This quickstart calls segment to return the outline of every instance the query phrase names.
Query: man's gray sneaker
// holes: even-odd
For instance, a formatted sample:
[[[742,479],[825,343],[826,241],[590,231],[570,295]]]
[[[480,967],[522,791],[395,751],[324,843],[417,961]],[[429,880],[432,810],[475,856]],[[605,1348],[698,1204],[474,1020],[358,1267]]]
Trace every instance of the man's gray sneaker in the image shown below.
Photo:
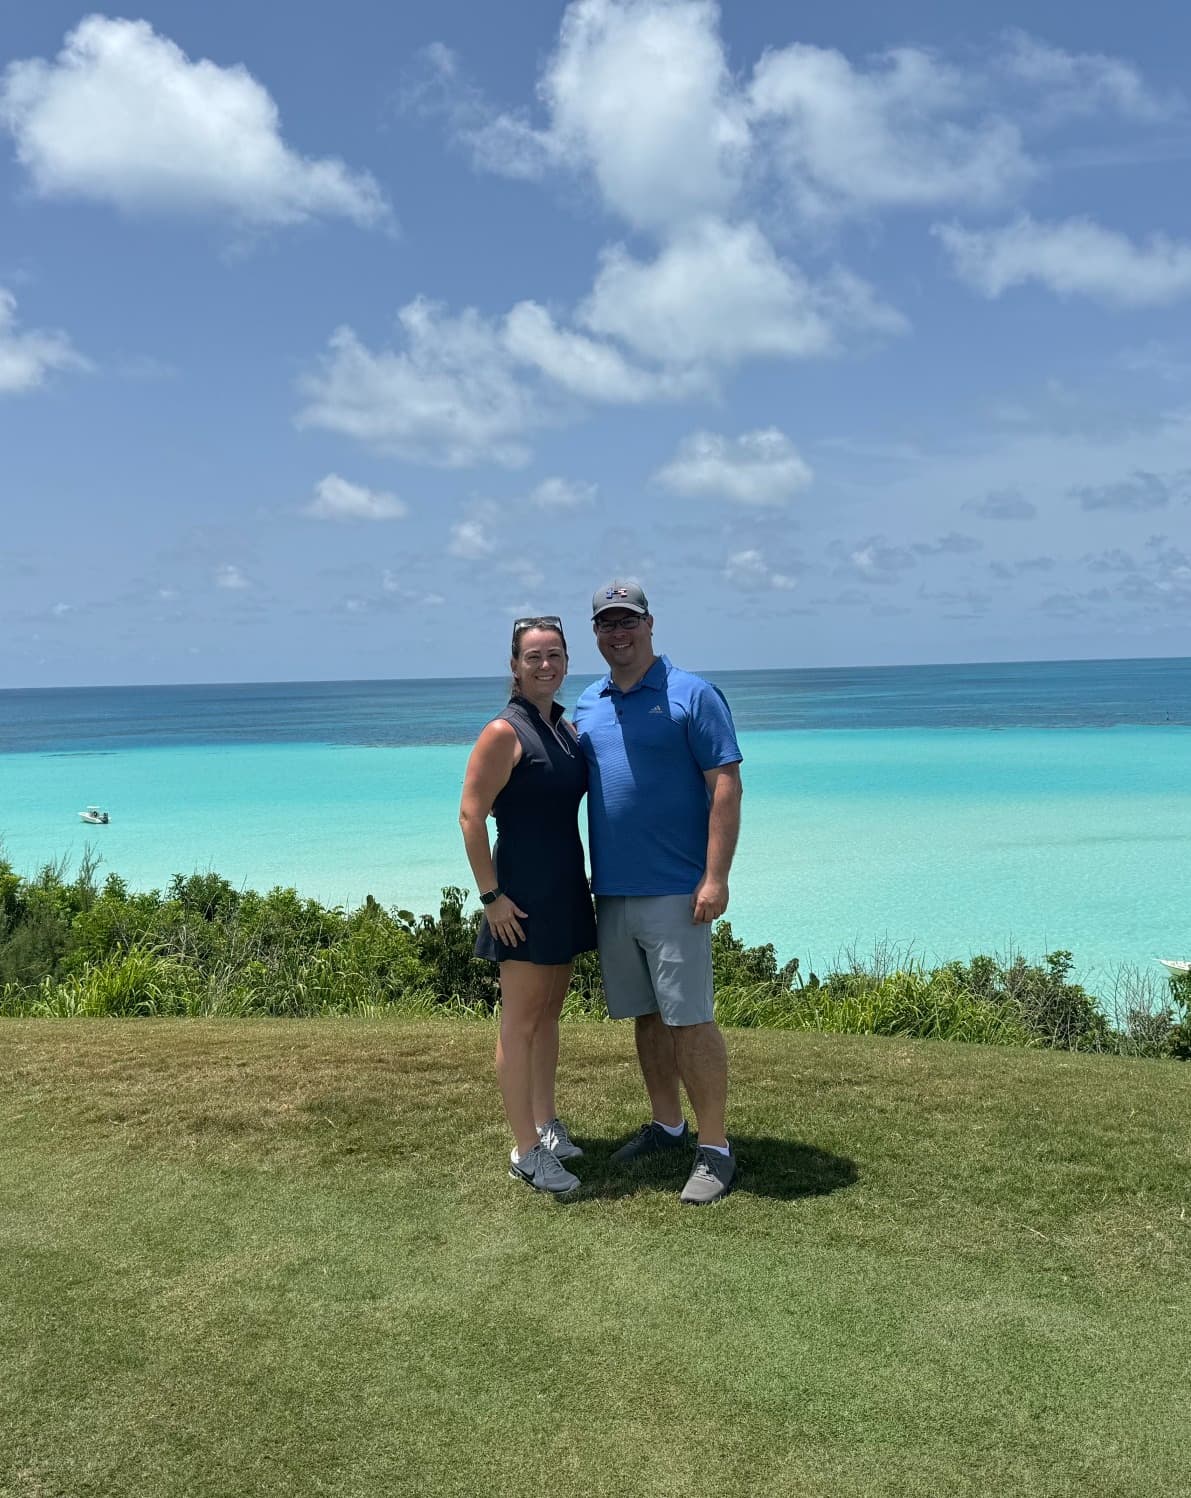
[[[560,1195],[575,1190],[581,1183],[578,1177],[564,1167],[553,1152],[544,1145],[540,1143],[516,1161],[510,1161],[509,1177],[523,1181],[537,1191]]]
[[[685,1120],[681,1133],[674,1136],[656,1122],[650,1121],[631,1139],[614,1152],[610,1157],[609,1164],[622,1164],[664,1152],[689,1148],[689,1131]]]
[[[682,1203],[692,1205],[706,1205],[722,1199],[731,1189],[737,1169],[735,1155],[722,1155],[718,1150],[706,1147],[698,1147],[694,1166],[680,1197]]]
[[[561,1161],[583,1158],[584,1150],[572,1140],[564,1123],[557,1117],[538,1129],[539,1140]]]

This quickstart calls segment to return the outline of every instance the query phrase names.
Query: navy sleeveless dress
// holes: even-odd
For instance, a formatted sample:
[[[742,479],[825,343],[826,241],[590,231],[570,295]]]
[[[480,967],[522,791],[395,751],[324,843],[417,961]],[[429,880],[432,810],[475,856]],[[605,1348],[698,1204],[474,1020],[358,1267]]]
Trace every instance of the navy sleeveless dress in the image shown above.
[[[498,836],[493,856],[499,888],[528,916],[520,921],[526,940],[510,948],[496,938],[482,921],[474,953],[494,961],[515,960],[547,965],[563,964],[596,946],[594,914],[578,826],[578,808],[587,788],[587,766],[579,746],[566,726],[557,726],[564,709],[553,703],[549,724],[528,700],[515,695],[499,717],[511,723],[521,744],[522,755],[492,806]]]

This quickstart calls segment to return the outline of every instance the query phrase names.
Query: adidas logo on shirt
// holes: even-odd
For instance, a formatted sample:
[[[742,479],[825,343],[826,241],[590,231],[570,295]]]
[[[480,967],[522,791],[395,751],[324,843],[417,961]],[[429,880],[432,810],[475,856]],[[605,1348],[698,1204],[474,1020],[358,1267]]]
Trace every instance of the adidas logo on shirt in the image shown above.
[[[660,705],[656,705],[649,710],[649,715],[658,714],[663,714],[665,709]]]

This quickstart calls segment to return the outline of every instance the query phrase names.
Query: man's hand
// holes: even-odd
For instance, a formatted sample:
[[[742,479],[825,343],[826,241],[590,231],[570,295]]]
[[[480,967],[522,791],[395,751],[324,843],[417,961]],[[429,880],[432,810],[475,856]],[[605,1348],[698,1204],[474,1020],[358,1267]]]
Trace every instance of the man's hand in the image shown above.
[[[718,880],[705,875],[691,897],[692,922],[696,924],[709,924],[722,915],[727,908],[729,901],[729,888],[726,881]]]

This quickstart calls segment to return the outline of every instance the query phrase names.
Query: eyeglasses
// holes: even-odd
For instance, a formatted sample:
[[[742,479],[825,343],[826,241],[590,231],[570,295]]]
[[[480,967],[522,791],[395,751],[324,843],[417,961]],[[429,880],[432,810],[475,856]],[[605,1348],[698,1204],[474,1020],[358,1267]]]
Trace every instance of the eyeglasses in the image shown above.
[[[513,625],[514,634],[530,627],[558,629],[561,633],[562,623],[561,617],[554,615],[548,616],[532,616],[516,619]]]
[[[609,621],[599,616],[594,622],[595,630],[601,634],[609,634],[620,630],[633,631],[640,627],[643,621],[642,616],[633,615]]]

